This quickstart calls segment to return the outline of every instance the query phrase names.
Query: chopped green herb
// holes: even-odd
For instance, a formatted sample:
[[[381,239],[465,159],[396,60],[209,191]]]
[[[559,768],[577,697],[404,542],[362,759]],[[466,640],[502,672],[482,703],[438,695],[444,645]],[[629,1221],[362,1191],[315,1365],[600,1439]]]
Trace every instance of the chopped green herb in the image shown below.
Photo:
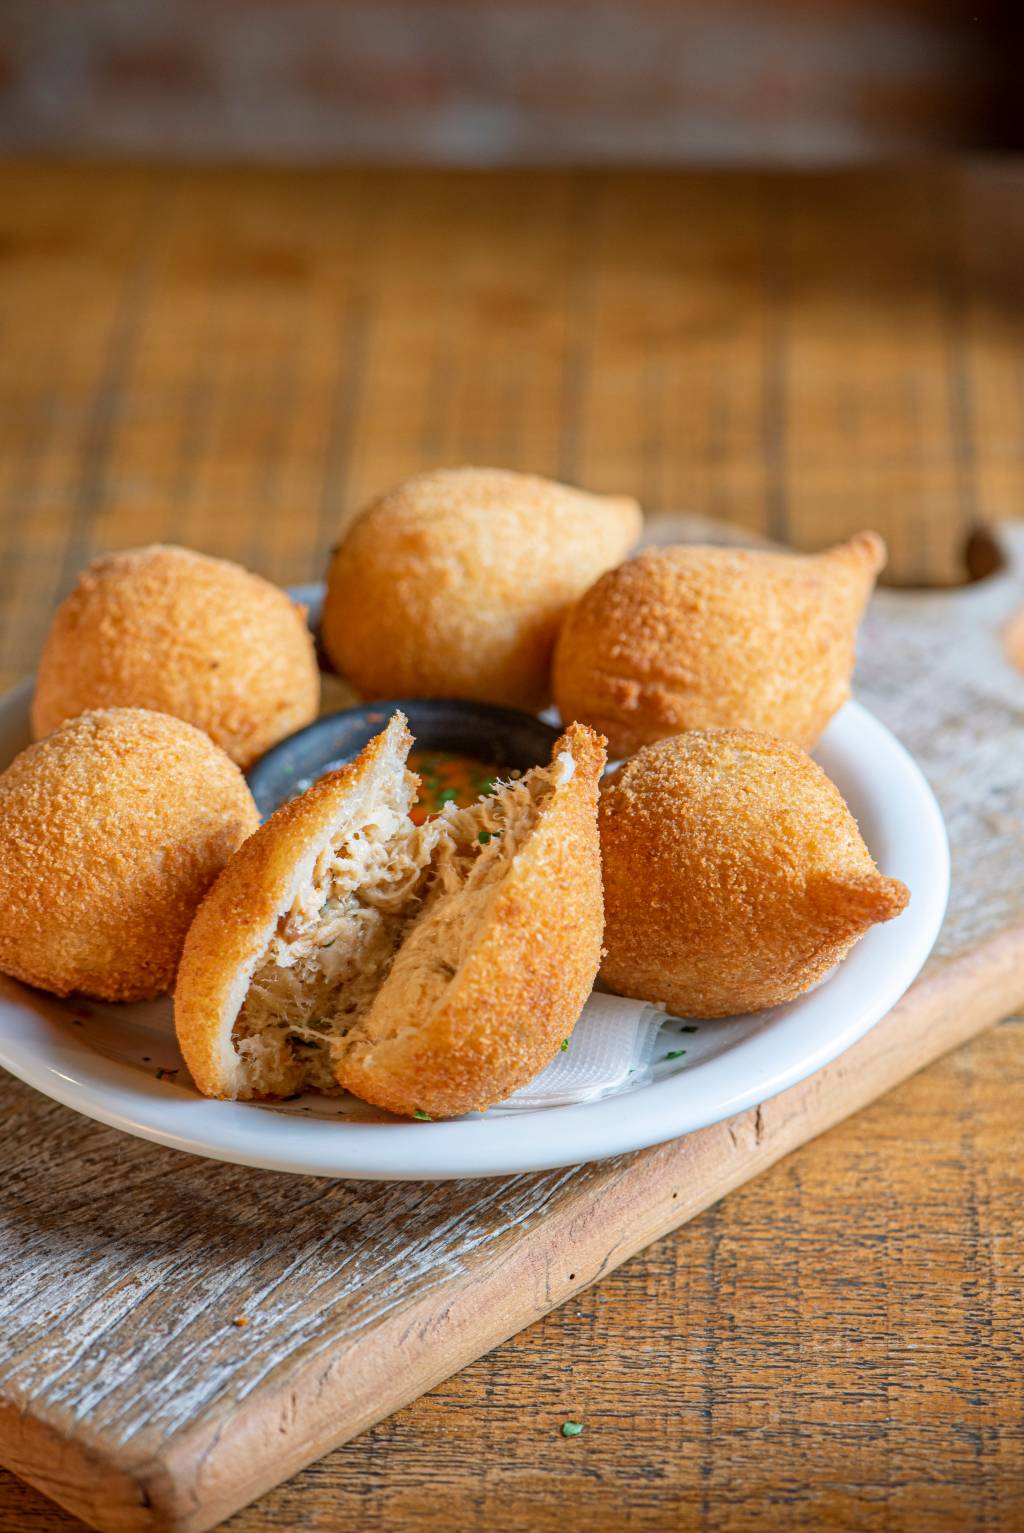
[[[438,802],[444,804],[456,801],[458,796],[457,789],[447,788],[442,791],[438,796]]]
[[[560,1052],[566,1052],[569,1047],[569,1040],[564,1038],[561,1042],[560,1047]]]
[[[686,1051],[684,1050],[674,1050],[666,1053],[663,1057],[666,1061],[676,1059],[685,1055]]]
[[[432,1121],[430,1114],[421,1109],[417,1108],[413,1114],[414,1119],[421,1121]]]
[[[574,1420],[567,1420],[562,1423],[561,1430],[563,1437],[570,1438],[577,1437],[583,1433],[584,1427],[582,1423]]]
[[[488,844],[491,838],[491,833],[486,830],[481,830],[478,834],[478,842],[482,845]]]

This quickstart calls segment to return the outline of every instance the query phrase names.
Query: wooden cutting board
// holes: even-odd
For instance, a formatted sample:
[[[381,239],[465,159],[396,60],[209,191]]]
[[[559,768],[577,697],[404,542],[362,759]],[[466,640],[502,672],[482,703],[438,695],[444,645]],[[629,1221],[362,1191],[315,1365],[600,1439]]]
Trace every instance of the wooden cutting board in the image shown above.
[[[100,1530],[207,1529],[308,1462],[426,1390],[803,1143],[1024,1003],[1024,680],[1008,656],[1024,651],[1013,617],[1024,609],[1024,528],[1003,529],[1009,568],[976,586],[949,593],[880,593],[865,623],[857,692],[915,752],[942,802],[953,848],[954,892],[936,953],[906,998],[865,1040],[818,1075],[735,1119],[655,1149],[584,1167],[482,1183],[383,1185],[293,1178],[194,1159],[112,1132],[51,1103],[7,1076],[0,1083],[5,1129],[5,1203],[0,1215],[0,1461]]]

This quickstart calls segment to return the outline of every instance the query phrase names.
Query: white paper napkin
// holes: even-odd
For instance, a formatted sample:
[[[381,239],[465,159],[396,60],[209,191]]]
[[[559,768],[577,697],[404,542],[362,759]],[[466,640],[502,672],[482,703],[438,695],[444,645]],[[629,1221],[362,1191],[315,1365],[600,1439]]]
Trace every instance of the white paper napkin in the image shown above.
[[[529,1111],[590,1101],[623,1088],[631,1076],[648,1066],[666,1016],[665,1011],[649,1003],[596,992],[590,996],[564,1051],[536,1078],[489,1113]]]

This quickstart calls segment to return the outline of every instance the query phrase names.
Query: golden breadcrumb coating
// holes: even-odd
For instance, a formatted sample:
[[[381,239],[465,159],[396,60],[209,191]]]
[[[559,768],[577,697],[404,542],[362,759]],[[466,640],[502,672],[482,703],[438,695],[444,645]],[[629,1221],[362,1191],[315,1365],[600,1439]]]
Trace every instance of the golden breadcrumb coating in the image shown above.
[[[334,665],[368,698],[439,696],[466,698],[538,710],[551,700],[550,669],[556,634],[568,608],[600,573],[616,564],[638,540],[642,519],[638,503],[630,497],[594,495],[538,477],[500,470],[463,467],[425,473],[406,481],[364,510],[338,547],[329,572],[323,626],[323,640]]]
[[[317,780],[307,791],[282,805],[229,861],[204,900],[187,935],[175,992],[175,1024],[179,1045],[195,1084],[205,1095],[229,1099],[290,1094],[301,1087],[301,1073],[284,1089],[261,1089],[239,1059],[233,1032],[256,966],[281,925],[286,923],[299,891],[312,879],[312,868],[342,828],[362,821],[378,775],[388,770],[390,757],[405,759],[412,742],[403,716],[373,738],[355,760]]]
[[[415,1005],[417,990],[428,993],[426,984],[410,985],[434,955],[443,961],[445,939],[437,934],[447,915],[443,907],[433,922],[429,908],[407,938],[358,1035],[339,1061],[337,1079],[356,1095],[395,1113],[450,1117],[496,1104],[533,1079],[550,1062],[575,1025],[596,979],[601,953],[603,902],[596,814],[598,787],[606,759],[603,742],[584,726],[573,723],[554,747],[552,761],[568,752],[576,770],[557,790],[480,916],[463,926],[453,952],[455,972],[421,1013]],[[447,920],[461,924],[458,910]]]
[[[600,822],[606,909],[604,980],[619,994],[662,1002],[677,1015],[711,1018],[755,1011],[793,999],[825,975],[872,925],[898,916],[910,897],[903,883],[880,875],[837,788],[811,758],[794,745],[749,730],[689,731],[644,748],[606,780],[601,793]]]
[[[601,952],[602,898],[596,816],[598,783],[605,759],[603,743],[583,726],[572,726],[555,746],[552,763],[474,805],[416,828],[407,816],[419,782],[404,766],[411,740],[403,717],[398,713],[355,762],[325,778],[277,812],[229,863],[202,906],[188,935],[175,996],[175,1023],[182,1051],[196,1084],[206,1095],[236,1098],[282,1096],[301,1089],[349,1089],[366,1100],[404,1115],[451,1116],[501,1100],[542,1070],[572,1030],[596,977]]]
[[[177,547],[156,545],[99,557],[88,566],[54,616],[40,662],[32,711],[33,736],[40,739],[64,720],[90,709],[120,706],[145,708],[171,714],[199,727],[244,769],[285,736],[315,719],[321,690],[313,642],[300,608],[282,590],[236,564]]]
[[[232,853],[260,822],[257,810],[239,768],[199,730],[167,715],[136,709],[113,709],[84,713],[20,754],[0,778],[0,971],[59,995],[75,992],[110,1001],[148,1000],[171,989],[188,926],[203,896]]]
[[[874,532],[864,532],[828,551],[814,556],[685,545],[647,550],[600,578],[573,608],[560,633],[554,664],[554,696],[563,717],[582,719],[607,735],[612,759],[630,755],[642,745],[688,729],[736,727],[765,731],[810,749],[834,713],[850,696],[857,626],[886,556],[883,542]]]

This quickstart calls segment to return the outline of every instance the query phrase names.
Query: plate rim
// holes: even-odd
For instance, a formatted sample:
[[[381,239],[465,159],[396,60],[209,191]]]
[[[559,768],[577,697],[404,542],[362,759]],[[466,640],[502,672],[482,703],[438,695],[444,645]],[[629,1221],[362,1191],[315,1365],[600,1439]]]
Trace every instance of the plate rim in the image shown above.
[[[185,1153],[283,1173],[353,1180],[435,1181],[503,1177],[564,1168],[650,1147],[724,1120],[774,1097],[837,1058],[894,1007],[924,966],[941,928],[949,893],[950,861],[948,838],[937,800],[920,767],[895,735],[862,704],[851,700],[833,718],[813,754],[843,748],[847,730],[860,740],[859,762],[870,762],[869,783],[888,773],[893,794],[915,807],[900,827],[926,865],[906,912],[894,921],[873,929],[817,989],[793,1004],[804,1014],[830,999],[842,1003],[843,1026],[824,1031],[817,1048],[806,1044],[785,1062],[772,1065],[769,1026],[713,1057],[632,1092],[565,1107],[490,1119],[485,1115],[425,1124],[343,1122],[272,1112],[260,1104],[210,1101],[189,1088],[161,1083],[65,1034],[27,1049],[17,1043],[17,1004],[0,995],[0,1065],[45,1096],[108,1126]],[[30,679],[0,698],[0,723],[27,709],[33,684]],[[858,1005],[856,995],[862,968],[875,955],[875,970],[888,954],[886,970]],[[736,1052],[746,1055],[740,1085],[730,1092]],[[102,1060],[102,1080],[89,1079],[88,1066]],[[215,1130],[201,1119],[216,1111]],[[699,1077],[701,1092],[686,1083]]]

